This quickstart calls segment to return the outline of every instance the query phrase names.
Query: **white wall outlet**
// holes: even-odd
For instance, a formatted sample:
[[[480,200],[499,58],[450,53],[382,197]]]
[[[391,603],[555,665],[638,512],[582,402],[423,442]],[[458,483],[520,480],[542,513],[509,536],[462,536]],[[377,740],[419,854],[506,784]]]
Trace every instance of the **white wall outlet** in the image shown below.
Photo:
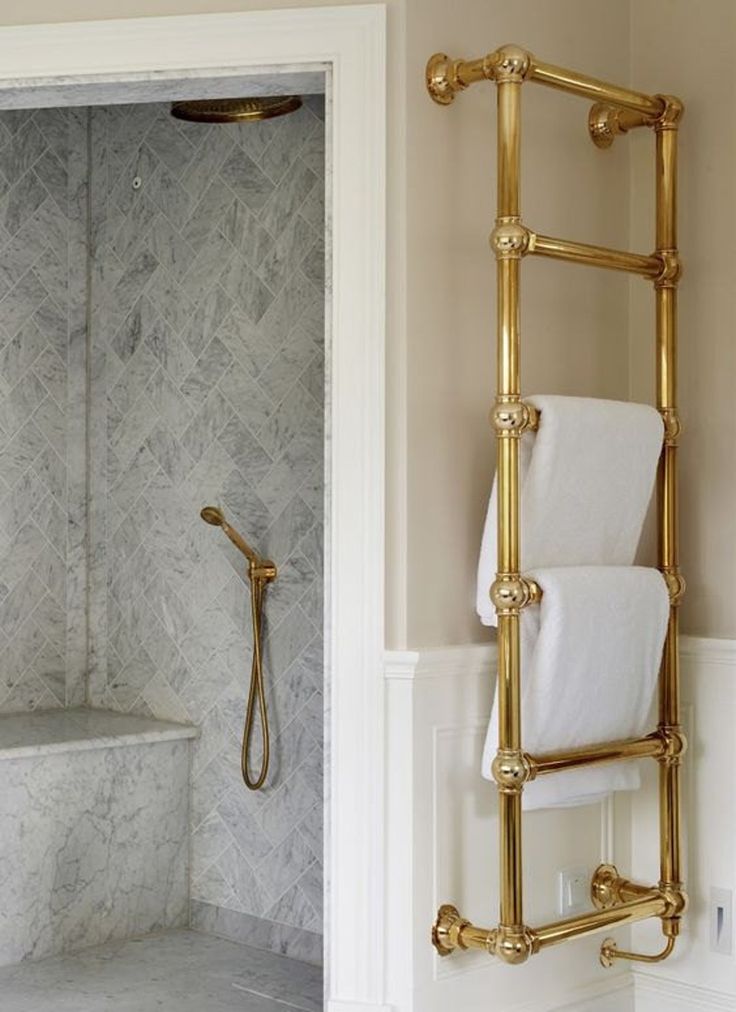
[[[733,948],[732,929],[733,907],[733,897],[732,890],[721,888],[711,887],[710,894],[710,947],[712,952],[731,956]]]
[[[560,916],[568,916],[588,909],[591,905],[590,896],[590,889],[591,875],[587,869],[575,868],[561,870],[558,874],[558,912]]]

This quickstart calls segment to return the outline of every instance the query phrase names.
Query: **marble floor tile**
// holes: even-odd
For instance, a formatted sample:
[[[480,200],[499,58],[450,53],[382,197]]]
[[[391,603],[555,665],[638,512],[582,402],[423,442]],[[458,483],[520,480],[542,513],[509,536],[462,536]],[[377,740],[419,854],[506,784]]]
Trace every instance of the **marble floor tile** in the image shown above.
[[[4,1012],[206,1012],[318,1012],[323,1008],[321,968],[210,936],[182,930],[104,945],[78,953],[0,969],[0,1006]]]

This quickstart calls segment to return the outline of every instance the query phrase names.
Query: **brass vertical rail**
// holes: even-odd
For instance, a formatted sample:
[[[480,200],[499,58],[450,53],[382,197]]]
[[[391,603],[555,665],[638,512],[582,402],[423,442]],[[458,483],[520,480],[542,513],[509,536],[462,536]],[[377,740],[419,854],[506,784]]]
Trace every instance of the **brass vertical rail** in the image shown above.
[[[655,125],[656,147],[656,248],[665,268],[655,283],[657,358],[657,406],[662,415],[665,429],[665,437],[658,473],[658,564],[670,589],[671,606],[659,682],[659,734],[681,734],[680,719],[678,636],[679,604],[685,585],[679,570],[677,482],[677,452],[680,427],[677,403],[677,286],[679,278],[679,263],[677,247],[677,139],[682,107],[677,99],[665,98],[665,110]],[[681,758],[679,754],[659,758],[660,857],[660,887],[671,890],[682,890],[682,880],[679,831],[680,821],[680,778]],[[679,932],[680,914],[662,920],[663,934],[674,938]]]
[[[522,77],[518,67],[512,64],[497,87],[497,228],[517,225],[520,213],[520,110]],[[520,327],[519,285],[520,256],[497,255],[497,404],[506,406],[520,401],[519,331]],[[498,618],[499,661],[498,682],[500,722],[499,751],[510,756],[519,754],[521,749],[520,636],[518,608],[511,607]],[[511,932],[518,932],[523,924],[522,846],[521,791],[499,792],[499,820],[501,876],[500,927]],[[498,453],[498,582],[520,579],[519,508],[519,440],[499,434],[497,439]]]
[[[492,417],[497,443],[498,514],[497,519],[498,569],[490,593],[498,618],[498,751],[491,767],[499,797],[500,881],[499,927],[481,928],[464,919],[453,905],[441,906],[433,930],[433,943],[442,956],[459,949],[480,948],[510,963],[520,963],[547,946],[609,927],[659,916],[667,942],[660,954],[648,955],[619,951],[611,938],[602,943],[601,960],[608,967],[618,958],[656,962],[671,954],[687,902],[681,883],[680,826],[680,763],[686,744],[679,721],[678,606],[685,587],[679,571],[677,536],[677,457],[676,294],[680,271],[676,231],[676,142],[683,104],[671,96],[646,95],[541,62],[520,47],[506,46],[475,60],[454,60],[438,53],[427,62],[426,83],[432,99],[444,106],[475,81],[494,81],[497,87],[497,215],[490,242],[497,261],[497,391]],[[663,418],[665,438],[658,471],[658,563],[667,584],[671,606],[660,674],[658,728],[643,738],[594,744],[576,749],[532,757],[522,750],[520,643],[520,617],[522,609],[541,600],[541,588],[521,574],[519,438],[540,421],[534,408],[520,400],[520,260],[529,253],[642,275],[653,281],[656,295],[657,406]],[[524,925],[522,877],[522,795],[525,784],[539,775],[590,764],[649,756],[659,762],[660,882],[649,887],[623,879],[613,865],[600,865],[591,882],[592,911],[535,929]],[[656,251],[649,256],[538,235],[522,223],[520,212],[520,164],[521,88],[526,80],[597,100],[587,120],[592,141],[604,149],[617,137],[637,127],[653,127],[656,136],[657,198]]]

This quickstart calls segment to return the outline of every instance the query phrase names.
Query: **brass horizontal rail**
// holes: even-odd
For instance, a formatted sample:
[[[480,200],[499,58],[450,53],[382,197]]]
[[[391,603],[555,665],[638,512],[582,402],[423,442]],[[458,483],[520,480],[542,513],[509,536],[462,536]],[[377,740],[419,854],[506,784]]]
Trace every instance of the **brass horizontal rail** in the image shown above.
[[[542,775],[585,766],[617,761],[650,757],[658,758],[666,754],[668,744],[661,735],[655,732],[651,735],[640,738],[633,738],[586,746],[575,749],[562,750],[536,755],[527,755],[534,776]]]
[[[639,92],[574,71],[538,60],[533,54],[516,45],[509,44],[474,60],[452,58],[443,53],[436,53],[429,60],[426,72],[426,83],[431,97],[440,104],[449,104],[457,93],[472,84],[484,80],[498,83],[531,81],[600,103],[606,103],[641,114],[653,127],[667,112],[667,100],[662,96]]]
[[[668,892],[662,887],[632,886],[631,891],[618,902],[593,909],[580,914],[535,928],[523,926],[486,928],[475,925],[463,918],[454,906],[445,904],[440,908],[433,930],[433,941],[440,955],[448,955],[456,949],[480,949],[509,963],[520,963],[547,947],[581,936],[655,917],[664,918],[674,909],[681,911],[686,905],[684,894]]]
[[[653,120],[659,117],[665,110],[665,100],[659,96],[638,92],[567,69],[538,61],[531,55],[528,79],[547,86],[596,101],[603,101],[651,116]]]
[[[595,910],[533,929],[533,935],[536,945],[539,949],[564,942],[569,939],[608,928],[632,923],[652,917],[661,917],[667,912],[668,900],[659,889],[654,888],[647,895],[604,910]]]
[[[662,274],[664,267],[661,257],[654,255],[644,255],[583,243],[556,238],[538,234],[534,234],[528,250],[529,254],[544,256],[562,260],[637,274],[654,279]]]

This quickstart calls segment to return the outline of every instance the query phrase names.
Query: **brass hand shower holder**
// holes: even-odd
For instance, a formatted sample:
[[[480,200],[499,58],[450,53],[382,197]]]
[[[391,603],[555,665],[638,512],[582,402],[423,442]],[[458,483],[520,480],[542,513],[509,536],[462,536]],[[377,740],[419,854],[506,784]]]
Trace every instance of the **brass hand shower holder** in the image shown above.
[[[219,526],[234,545],[247,558],[251,595],[251,615],[253,635],[253,650],[251,676],[241,750],[241,772],[245,784],[252,792],[262,787],[268,774],[270,759],[270,733],[263,674],[262,647],[263,602],[266,586],[277,578],[277,568],[272,561],[261,558],[240,534],[228,524],[221,510],[208,505],[202,509],[200,515],[204,521],[214,526]],[[250,747],[255,721],[256,704],[258,705],[262,734],[263,751],[260,771],[257,777],[250,776]]]
[[[493,81],[497,87],[498,216],[490,240],[497,263],[497,394],[491,416],[497,442],[499,572],[489,592],[498,614],[498,660],[499,748],[491,769],[498,788],[500,844],[500,916],[497,928],[473,926],[451,904],[440,907],[432,934],[433,944],[443,957],[458,949],[480,948],[510,964],[519,964],[547,947],[582,935],[658,916],[667,945],[659,954],[645,955],[618,950],[610,938],[603,942],[600,962],[609,967],[616,958],[654,962],[667,957],[673,948],[688,901],[682,885],[680,839],[680,770],[686,743],[680,724],[678,636],[678,607],[685,588],[678,561],[677,450],[680,429],[676,400],[676,303],[680,266],[676,242],[676,183],[677,133],[683,107],[676,97],[640,93],[542,62],[518,46],[508,45],[477,59],[463,60],[436,53],[428,62],[425,81],[431,98],[440,105],[449,105],[457,94],[478,81]],[[520,612],[540,601],[540,589],[520,573],[519,476],[519,438],[538,424],[538,416],[520,397],[520,265],[529,254],[639,274],[653,282],[656,304],[657,407],[664,422],[664,442],[658,470],[658,564],[670,593],[670,614],[659,679],[659,716],[657,729],[645,737],[592,745],[585,748],[533,756],[523,751],[521,733]],[[525,784],[539,776],[583,766],[645,757],[656,758],[659,767],[660,882],[652,887],[623,879],[613,865],[600,865],[591,883],[592,911],[535,928],[524,925],[522,889],[522,794]],[[587,121],[591,138],[598,147],[607,148],[617,136],[639,127],[652,127],[656,140],[656,250],[645,255],[539,235],[523,224],[520,215],[520,108],[522,84],[528,80],[595,101]]]

